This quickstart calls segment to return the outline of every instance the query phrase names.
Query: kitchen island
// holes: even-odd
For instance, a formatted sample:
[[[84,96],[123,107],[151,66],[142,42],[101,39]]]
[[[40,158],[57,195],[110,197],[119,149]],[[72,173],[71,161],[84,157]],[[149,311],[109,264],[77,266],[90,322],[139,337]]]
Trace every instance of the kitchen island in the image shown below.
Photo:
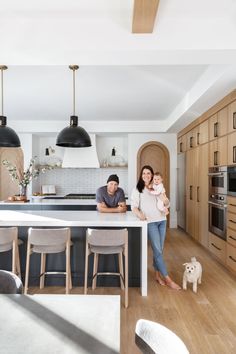
[[[23,272],[25,265],[25,256],[27,236],[27,231],[28,227],[48,228],[63,227],[71,227],[73,244],[72,249],[72,265],[73,286],[83,285],[84,260],[86,227],[97,228],[120,228],[127,227],[129,235],[129,286],[140,286],[142,296],[147,296],[147,222],[139,220],[132,212],[120,213],[100,213],[96,211],[64,211],[24,210],[0,210],[0,227],[17,226],[19,229],[19,236],[24,242],[24,249],[20,248],[20,252]],[[30,277],[33,278],[35,274],[39,274],[39,260],[32,265]],[[112,262],[108,262],[101,257],[101,267],[114,263],[114,256],[111,255]],[[47,267],[53,267],[55,261],[48,256]],[[61,254],[61,258],[57,263],[57,269],[64,260]],[[90,283],[92,275],[92,262],[90,265]]]
[[[35,199],[31,199],[27,202],[20,202],[0,201],[0,210],[82,210],[86,211],[91,210],[95,211],[96,209],[97,203],[95,199],[67,199],[62,197],[53,199],[55,198],[46,199],[48,198]],[[128,210],[130,210],[130,204],[128,200],[126,200]]]

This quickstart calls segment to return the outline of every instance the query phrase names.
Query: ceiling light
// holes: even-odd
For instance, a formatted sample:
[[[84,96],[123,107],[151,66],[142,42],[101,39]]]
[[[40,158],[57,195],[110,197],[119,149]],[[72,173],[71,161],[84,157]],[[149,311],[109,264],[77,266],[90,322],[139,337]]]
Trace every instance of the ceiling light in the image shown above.
[[[7,69],[7,66],[2,65],[0,66],[1,74],[1,106],[0,125],[0,147],[20,147],[20,141],[18,136],[14,130],[8,127],[7,126],[7,118],[8,117],[4,116],[3,110],[4,106],[3,93],[3,71]]]
[[[73,114],[70,118],[70,126],[65,128],[58,134],[56,144],[58,146],[64,147],[77,148],[88,147],[92,145],[91,140],[89,135],[85,130],[85,129],[79,126],[78,125],[78,116],[75,115],[75,71],[79,69],[79,66],[75,65],[70,65],[69,67],[73,72]]]

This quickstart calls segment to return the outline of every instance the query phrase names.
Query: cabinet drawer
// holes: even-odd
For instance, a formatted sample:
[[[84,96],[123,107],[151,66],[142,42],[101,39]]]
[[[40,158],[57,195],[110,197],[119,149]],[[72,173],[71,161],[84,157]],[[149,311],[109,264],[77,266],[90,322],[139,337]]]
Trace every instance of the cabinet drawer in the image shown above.
[[[209,233],[209,248],[212,253],[221,260],[221,262],[225,264],[226,258],[226,242],[220,238],[216,236],[211,233]]]
[[[236,230],[234,230],[228,227],[227,230],[227,242],[236,247]]]
[[[228,196],[227,198],[228,210],[231,212],[236,213],[236,197]]]
[[[232,229],[235,230],[236,230],[236,214],[228,212],[227,213],[227,227]]]
[[[236,271],[236,248],[229,244],[227,244],[227,256],[226,263],[228,267],[235,271]]]

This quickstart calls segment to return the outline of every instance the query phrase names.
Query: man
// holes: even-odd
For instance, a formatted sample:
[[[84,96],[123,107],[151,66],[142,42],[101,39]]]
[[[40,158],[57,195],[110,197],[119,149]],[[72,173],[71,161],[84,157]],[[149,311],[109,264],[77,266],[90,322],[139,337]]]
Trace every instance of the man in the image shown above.
[[[98,189],[96,193],[97,209],[99,212],[108,213],[121,213],[126,212],[127,209],[126,204],[125,197],[123,189],[118,187],[119,183],[119,178],[117,175],[113,174],[114,175],[110,175],[107,181],[107,185],[99,188]]]

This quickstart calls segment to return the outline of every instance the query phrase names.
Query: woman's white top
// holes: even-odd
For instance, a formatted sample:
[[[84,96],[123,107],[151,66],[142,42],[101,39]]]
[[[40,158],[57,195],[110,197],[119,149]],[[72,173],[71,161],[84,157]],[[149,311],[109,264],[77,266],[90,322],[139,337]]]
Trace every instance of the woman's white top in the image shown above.
[[[144,213],[146,217],[148,222],[156,222],[164,220],[166,220],[166,216],[165,215],[162,211],[158,209],[158,197],[150,193],[150,192],[145,186],[142,193],[139,193],[139,192],[136,187],[132,192],[131,195],[131,209],[132,211],[135,207],[137,208]]]

